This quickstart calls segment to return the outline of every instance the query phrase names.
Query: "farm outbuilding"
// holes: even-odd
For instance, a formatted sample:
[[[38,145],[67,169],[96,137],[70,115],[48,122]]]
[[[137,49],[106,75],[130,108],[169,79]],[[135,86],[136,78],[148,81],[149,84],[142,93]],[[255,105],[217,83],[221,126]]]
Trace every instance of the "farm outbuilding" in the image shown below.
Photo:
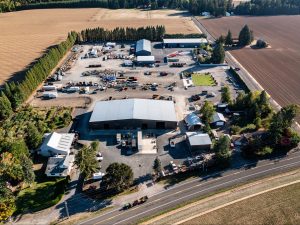
[[[139,65],[150,65],[155,63],[155,57],[153,56],[137,56],[136,64],[137,63]]]
[[[188,144],[191,151],[207,151],[211,149],[212,142],[208,134],[207,133],[195,132],[186,132],[186,139]]]
[[[43,143],[40,148],[39,153],[44,156],[46,157],[58,155],[69,155],[73,141],[74,141],[75,135],[74,133],[58,133],[54,132],[50,134],[46,134]]]
[[[200,130],[204,125],[199,117],[199,115],[198,117],[195,113],[191,113],[187,115],[184,120],[185,120],[185,122],[187,126],[187,128],[189,131]]]
[[[145,129],[175,129],[177,126],[177,121],[174,102],[172,101],[161,100],[143,99],[121,99],[123,100],[98,101],[95,106],[89,122],[90,127],[93,129],[134,129],[138,128]]]
[[[136,51],[135,49],[136,56],[150,56],[151,54],[151,42],[149,40],[145,39],[142,39],[136,42]]]
[[[163,39],[163,47],[166,48],[191,48],[200,47],[198,46],[202,44],[206,44],[208,43],[207,39],[203,38],[182,38],[178,39]]]
[[[223,114],[221,113],[217,113],[217,112],[213,114],[211,125],[215,127],[220,127],[225,125],[226,121],[226,120]]]

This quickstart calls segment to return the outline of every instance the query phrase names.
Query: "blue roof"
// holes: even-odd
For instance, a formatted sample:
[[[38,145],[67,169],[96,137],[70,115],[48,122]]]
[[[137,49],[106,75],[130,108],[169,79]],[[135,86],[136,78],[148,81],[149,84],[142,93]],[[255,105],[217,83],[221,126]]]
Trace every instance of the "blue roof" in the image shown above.
[[[136,52],[142,51],[146,51],[151,52],[151,42],[149,40],[145,39],[142,39],[136,42]]]
[[[191,126],[200,125],[202,126],[203,124],[200,118],[195,113],[191,113],[189,114],[185,117],[185,121],[189,127]]]

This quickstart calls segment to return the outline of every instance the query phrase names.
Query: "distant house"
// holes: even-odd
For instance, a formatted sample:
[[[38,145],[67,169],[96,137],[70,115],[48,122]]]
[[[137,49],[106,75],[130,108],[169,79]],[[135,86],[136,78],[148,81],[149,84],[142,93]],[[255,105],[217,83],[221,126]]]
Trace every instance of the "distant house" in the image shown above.
[[[225,125],[226,121],[226,120],[223,114],[221,113],[217,113],[217,112],[213,114],[213,116],[211,124],[214,127],[221,127]]]
[[[47,157],[58,155],[69,155],[72,144],[74,140],[75,134],[71,133],[58,133],[54,132],[50,134],[46,134],[43,143],[40,148],[39,153],[39,154],[44,156]]]
[[[210,12],[202,12],[201,14],[202,16],[206,16],[207,17],[211,15]]]
[[[49,157],[45,173],[48,177],[66,177],[69,175],[70,175],[71,170],[74,163],[74,155],[70,155],[64,156],[62,155],[58,155],[54,157]]]
[[[136,48],[135,52],[136,56],[150,56],[151,54],[151,42],[149,40],[145,39],[141,39],[136,42]]]
[[[187,115],[184,120],[185,120],[186,126],[187,124],[187,128],[190,132],[191,131],[199,130],[204,126],[200,118],[195,113],[191,113]]]
[[[193,132],[186,132],[186,139],[188,144],[191,151],[197,151],[201,150],[203,151],[207,151],[211,149],[212,142],[208,134],[207,133]]]

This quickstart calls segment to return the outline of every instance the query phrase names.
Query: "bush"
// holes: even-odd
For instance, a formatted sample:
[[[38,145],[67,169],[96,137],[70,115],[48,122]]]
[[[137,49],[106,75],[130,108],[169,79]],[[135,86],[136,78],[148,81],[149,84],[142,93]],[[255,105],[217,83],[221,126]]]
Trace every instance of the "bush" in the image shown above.
[[[256,153],[258,154],[256,155],[261,156],[265,156],[270,155],[273,151],[273,149],[271,147],[267,146],[264,147]]]
[[[231,133],[235,135],[235,134],[239,134],[241,130],[241,127],[240,127],[236,125],[232,125],[230,129],[231,129]]]
[[[252,132],[256,130],[256,125],[254,124],[248,124],[248,125],[243,128],[242,128],[241,132],[243,133]]]
[[[293,132],[291,136],[291,140],[290,138],[291,142],[291,145],[293,148],[298,146],[298,145],[300,141],[300,136],[295,132]]]
[[[258,41],[257,39],[256,46],[256,47],[261,48],[266,48],[268,46],[266,42],[264,40],[260,39]]]
[[[256,128],[257,129],[261,128],[262,126],[262,121],[258,116],[254,121]]]

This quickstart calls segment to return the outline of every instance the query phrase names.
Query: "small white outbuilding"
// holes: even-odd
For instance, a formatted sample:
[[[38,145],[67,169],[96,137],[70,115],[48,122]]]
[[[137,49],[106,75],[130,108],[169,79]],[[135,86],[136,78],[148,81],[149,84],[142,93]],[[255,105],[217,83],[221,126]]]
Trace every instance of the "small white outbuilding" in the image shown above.
[[[58,155],[69,155],[70,151],[75,135],[74,133],[58,133],[54,132],[50,134],[46,134],[43,143],[40,148],[39,153],[41,155],[47,157]]]

